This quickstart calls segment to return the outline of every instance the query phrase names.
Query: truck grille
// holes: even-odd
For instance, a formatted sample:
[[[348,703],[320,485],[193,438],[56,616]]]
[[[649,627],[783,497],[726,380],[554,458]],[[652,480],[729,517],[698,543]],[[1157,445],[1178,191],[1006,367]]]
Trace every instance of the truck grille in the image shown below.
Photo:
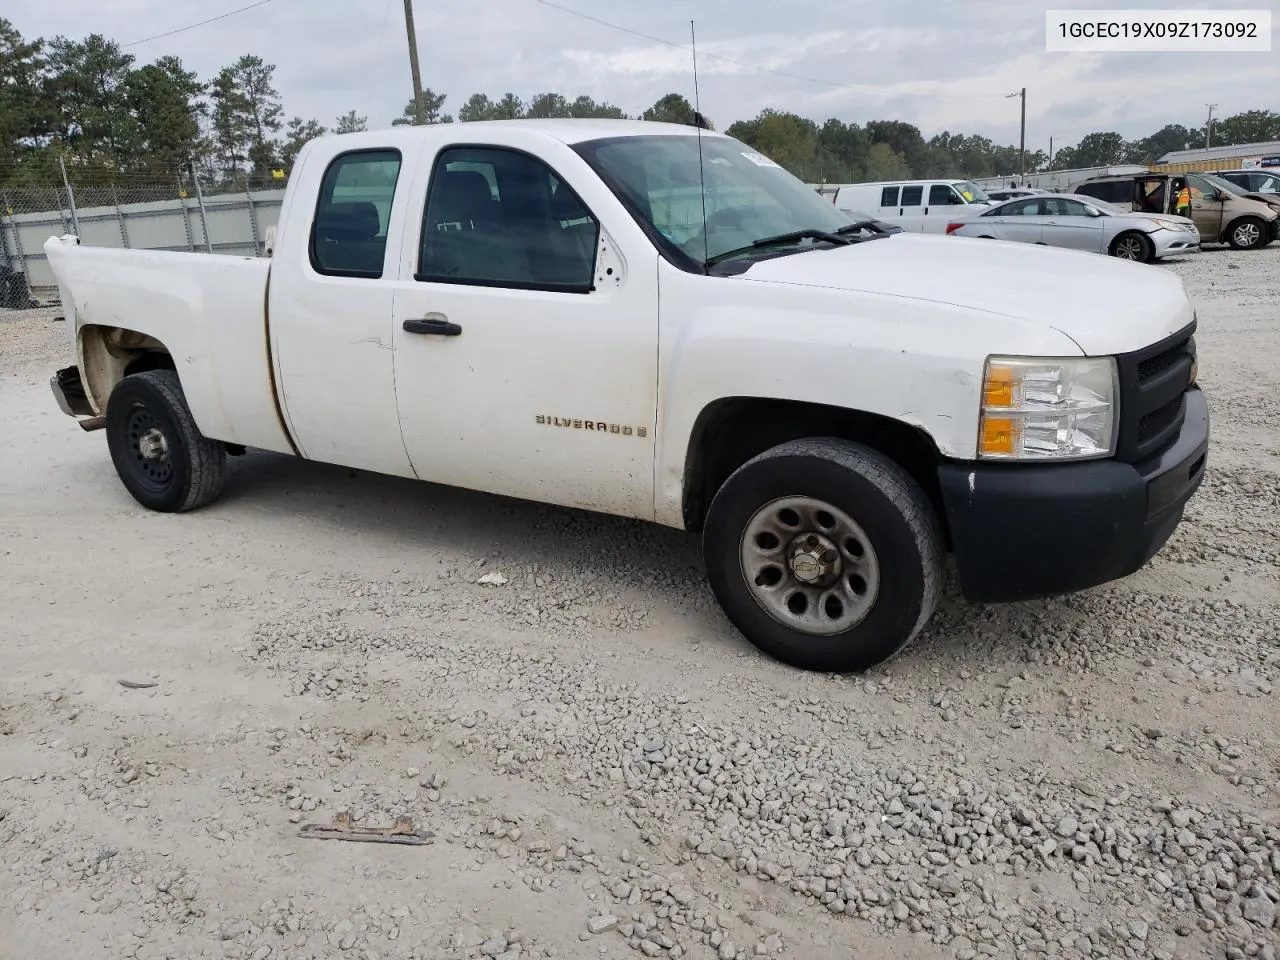
[[[1120,395],[1120,417],[1116,459],[1135,464],[1157,454],[1173,443],[1185,419],[1185,394],[1192,386],[1191,375],[1196,353],[1194,334],[1197,325],[1194,319],[1186,328],[1152,346],[1117,357]]]

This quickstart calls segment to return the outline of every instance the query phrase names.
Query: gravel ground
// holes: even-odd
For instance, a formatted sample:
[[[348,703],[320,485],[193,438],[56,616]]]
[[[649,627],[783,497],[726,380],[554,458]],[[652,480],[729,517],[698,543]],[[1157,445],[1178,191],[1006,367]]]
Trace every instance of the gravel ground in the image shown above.
[[[177,518],[143,512],[116,481],[101,433],[83,435],[55,409],[46,380],[66,355],[64,326],[48,311],[0,316],[0,406],[9,437],[0,466],[0,609],[6,614],[0,699],[0,956],[19,958],[392,958],[663,957],[1124,958],[1277,957],[1280,892],[1280,448],[1280,245],[1252,254],[1215,250],[1161,267],[1182,274],[1199,307],[1201,372],[1215,419],[1209,476],[1172,543],[1146,568],[1122,583],[1055,601],[989,608],[946,602],[927,634],[890,665],[855,678],[803,674],[762,658],[731,631],[703,585],[695,541],[675,531],[255,454],[234,461],[227,495],[210,509]],[[340,810],[371,826],[405,815],[436,838],[422,847],[299,839],[298,823],[327,821]]]

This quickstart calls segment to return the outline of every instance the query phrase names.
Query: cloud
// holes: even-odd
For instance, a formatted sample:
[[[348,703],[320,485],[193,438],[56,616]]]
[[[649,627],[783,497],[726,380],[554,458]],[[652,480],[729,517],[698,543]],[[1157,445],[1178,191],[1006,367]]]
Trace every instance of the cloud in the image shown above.
[[[693,96],[688,39],[690,14],[697,17],[702,108],[720,128],[773,106],[821,121],[833,115],[847,121],[898,119],[917,124],[927,136],[943,130],[979,133],[1006,144],[1018,138],[1019,103],[1004,96],[1026,86],[1028,146],[1067,145],[1092,130],[1114,129],[1129,137],[1143,136],[1170,122],[1199,125],[1209,102],[1218,103],[1217,117],[1252,108],[1276,108],[1275,91],[1280,89],[1280,56],[1269,54],[1109,54],[1044,52],[1044,7],[1017,0],[811,0],[800,7],[769,0],[701,0],[696,4],[656,0],[642,6],[621,0],[554,0],[564,6],[678,45],[673,47],[595,23],[532,0],[471,0],[464,4],[418,3],[416,19],[424,84],[448,95],[445,110],[455,111],[472,92],[587,94],[637,114],[669,91]],[[400,0],[275,0],[255,10],[129,49],[142,61],[173,53],[206,79],[243,53],[254,53],[277,65],[276,80],[287,114],[331,120],[350,109],[369,114],[373,126],[388,125],[412,95]],[[25,35],[81,37],[95,31],[126,43],[218,14],[245,0],[57,0],[27,6],[12,18]],[[1159,9],[1183,5],[1176,0],[1126,0],[1125,7]],[[1094,0],[1053,0],[1054,8],[1096,8]]]

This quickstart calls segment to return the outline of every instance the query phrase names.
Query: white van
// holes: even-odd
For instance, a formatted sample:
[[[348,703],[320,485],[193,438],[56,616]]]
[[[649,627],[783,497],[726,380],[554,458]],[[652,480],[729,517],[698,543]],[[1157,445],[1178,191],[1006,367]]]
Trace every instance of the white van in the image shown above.
[[[908,232],[944,233],[946,224],[960,212],[957,207],[989,206],[992,202],[977,185],[968,180],[940,179],[934,180],[885,181],[842,186],[837,190],[833,203],[841,210],[866,210],[881,220],[896,224]]]

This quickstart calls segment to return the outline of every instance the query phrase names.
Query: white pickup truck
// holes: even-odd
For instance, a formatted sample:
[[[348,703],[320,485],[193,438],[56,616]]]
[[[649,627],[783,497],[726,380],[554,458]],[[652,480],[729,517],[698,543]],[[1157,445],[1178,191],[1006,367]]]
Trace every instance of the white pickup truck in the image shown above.
[[[305,146],[291,174],[270,258],[89,248],[66,236],[44,245],[59,284],[77,361],[51,379],[61,409],[105,433],[118,476],[140,504],[158,511],[183,511],[212,502],[222,486],[227,456],[251,447],[372,471],[651,521],[701,533],[708,581],[729,619],[762,651],[804,669],[860,671],[899,652],[927,623],[941,596],[945,555],[954,554],[961,592],[977,602],[1021,600],[1079,590],[1133,573],[1167,541],[1204,474],[1209,412],[1196,382],[1195,315],[1180,280],[1159,268],[1049,249],[883,231],[847,216],[767,158],[728,136],[649,122],[556,120],[471,123],[324,137]]]

